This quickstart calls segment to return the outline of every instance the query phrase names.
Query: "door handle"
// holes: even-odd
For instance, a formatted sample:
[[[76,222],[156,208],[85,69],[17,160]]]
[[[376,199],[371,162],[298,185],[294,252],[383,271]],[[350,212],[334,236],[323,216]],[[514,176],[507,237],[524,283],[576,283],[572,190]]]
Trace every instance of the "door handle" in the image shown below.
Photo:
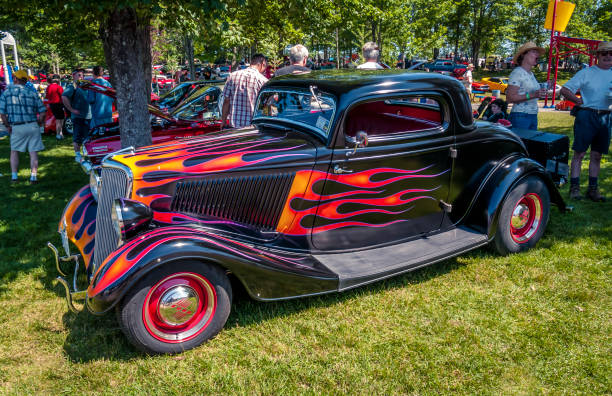
[[[346,169],[341,166],[342,165],[336,164],[333,168],[333,172],[336,174],[342,174],[353,173],[353,170]]]

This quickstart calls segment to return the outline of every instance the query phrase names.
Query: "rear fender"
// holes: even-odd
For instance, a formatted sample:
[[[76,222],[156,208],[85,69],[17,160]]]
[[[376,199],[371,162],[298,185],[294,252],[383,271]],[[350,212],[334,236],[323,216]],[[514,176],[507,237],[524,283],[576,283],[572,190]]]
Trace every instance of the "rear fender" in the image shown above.
[[[492,239],[496,232],[500,210],[505,198],[515,185],[527,177],[531,176],[535,176],[541,179],[546,185],[550,193],[551,202],[559,207],[559,211],[563,212],[567,209],[565,203],[553,181],[547,171],[538,163],[531,159],[524,157],[510,157],[496,168],[493,173],[487,180],[483,188],[479,194],[466,219],[465,223],[488,234],[489,239]]]
[[[107,258],[98,269],[87,291],[87,307],[93,314],[101,314],[112,308],[144,275],[161,266],[172,265],[183,260],[198,260],[216,264],[234,274],[242,283],[253,298],[260,300],[274,300],[323,293],[337,290],[338,284],[337,276],[331,273],[309,255],[297,254],[266,250],[200,229],[186,226],[164,227],[141,234],[120,247]]]
[[[93,255],[96,224],[97,203],[92,194],[89,185],[80,189],[70,200],[64,210],[59,223],[58,230],[62,238],[62,243],[67,255],[70,255],[68,241],[72,242],[79,250],[84,261],[85,267],[89,270],[89,265]]]

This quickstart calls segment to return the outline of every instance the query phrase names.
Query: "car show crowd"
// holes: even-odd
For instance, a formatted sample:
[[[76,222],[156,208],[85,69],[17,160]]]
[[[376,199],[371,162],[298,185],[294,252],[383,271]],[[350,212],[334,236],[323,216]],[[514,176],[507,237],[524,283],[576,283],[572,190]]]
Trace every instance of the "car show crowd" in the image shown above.
[[[435,61],[416,66],[427,72],[437,72],[454,76],[461,81],[472,101],[481,99],[481,105],[474,115],[487,121],[500,123],[514,129],[538,130],[538,112],[542,106],[539,100],[561,94],[569,104],[575,117],[573,151],[569,178],[571,199],[583,198],[579,188],[581,163],[590,147],[588,188],[584,197],[597,202],[606,200],[597,186],[602,155],[608,154],[610,141],[612,98],[612,42],[601,42],[595,52],[597,63],[579,71],[563,86],[553,86],[552,81],[538,82],[533,72],[545,50],[530,41],[518,48],[511,60],[515,67],[508,76],[487,77],[475,82],[473,75],[474,66],[465,59]],[[82,162],[82,143],[89,138],[91,129],[115,122],[113,115],[113,98],[96,91],[96,87],[112,88],[102,66],[94,66],[90,74],[83,69],[75,69],[70,76],[55,75],[39,78],[38,89],[32,83],[32,78],[23,70],[12,72],[13,84],[4,87],[0,99],[0,115],[10,137],[11,153],[11,183],[17,183],[19,153],[30,152],[31,183],[37,183],[38,152],[44,149],[40,135],[42,129],[55,134],[58,140],[62,140],[67,132],[72,135],[75,161]],[[228,64],[199,66],[194,76],[185,68],[169,76],[162,74],[158,67],[153,69],[152,102],[166,112],[173,110],[170,105],[161,106],[165,98],[187,98],[196,91],[195,81],[223,84],[222,99],[218,104],[220,128],[240,128],[250,125],[259,91],[269,79],[290,74],[301,74],[331,66],[317,59],[313,62],[305,45],[299,44],[292,46],[284,63],[277,68],[262,54],[254,54],[248,62],[240,62],[233,72]],[[361,70],[382,70],[390,68],[380,61],[380,52],[375,42],[367,42],[362,47],[362,63],[357,65],[352,57],[343,67]],[[488,66],[492,71],[503,70],[507,60],[497,57],[484,61],[480,66]],[[85,80],[92,82],[94,89],[85,90],[78,83]],[[398,67],[407,66],[413,62],[401,62]],[[484,91],[492,91],[492,96],[484,95]],[[180,99],[171,104],[176,106]]]

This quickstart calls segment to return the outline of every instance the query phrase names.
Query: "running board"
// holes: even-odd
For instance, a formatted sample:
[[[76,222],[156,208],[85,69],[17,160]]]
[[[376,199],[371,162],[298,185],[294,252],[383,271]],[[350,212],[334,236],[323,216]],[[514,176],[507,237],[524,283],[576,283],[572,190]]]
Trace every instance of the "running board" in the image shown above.
[[[487,235],[475,231],[465,227],[461,227],[448,231],[399,244],[374,249],[345,253],[318,255],[312,256],[333,272],[338,275],[339,279],[338,291],[342,291],[393,276],[450,258],[488,243]]]

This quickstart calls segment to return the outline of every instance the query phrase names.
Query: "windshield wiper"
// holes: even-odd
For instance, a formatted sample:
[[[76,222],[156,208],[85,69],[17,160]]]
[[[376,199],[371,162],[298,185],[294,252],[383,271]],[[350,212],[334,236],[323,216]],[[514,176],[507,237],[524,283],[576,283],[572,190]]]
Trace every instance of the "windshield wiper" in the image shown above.
[[[324,111],[320,102],[317,95],[315,93],[315,88],[318,92],[318,87],[314,86],[315,85],[310,85],[309,88],[310,92],[315,99],[318,105],[321,112],[323,112]]]

